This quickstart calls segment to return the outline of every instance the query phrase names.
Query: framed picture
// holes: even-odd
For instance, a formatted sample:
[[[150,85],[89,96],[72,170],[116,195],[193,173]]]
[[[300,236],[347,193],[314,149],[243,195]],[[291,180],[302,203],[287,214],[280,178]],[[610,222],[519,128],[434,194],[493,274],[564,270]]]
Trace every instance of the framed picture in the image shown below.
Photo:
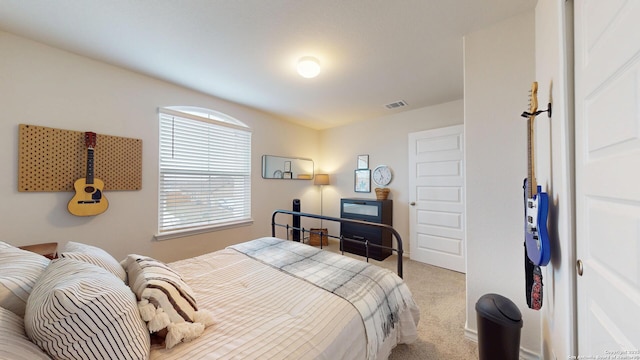
[[[354,181],[354,192],[364,192],[368,193],[371,192],[371,173],[370,169],[359,169],[355,170]]]
[[[369,156],[367,155],[358,155],[357,164],[357,169],[368,169],[369,167],[368,163],[369,161]]]
[[[290,171],[286,171],[284,172],[283,173],[283,177],[281,178],[286,179],[292,179],[292,172]]]

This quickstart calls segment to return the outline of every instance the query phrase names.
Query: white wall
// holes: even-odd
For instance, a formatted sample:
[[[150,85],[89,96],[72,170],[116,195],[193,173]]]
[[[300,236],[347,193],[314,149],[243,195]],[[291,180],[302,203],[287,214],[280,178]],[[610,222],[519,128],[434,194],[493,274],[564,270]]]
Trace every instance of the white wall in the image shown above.
[[[0,107],[2,114],[0,121],[0,163],[3,169],[0,179],[0,240],[17,245],[56,241],[62,245],[70,240],[99,245],[119,258],[129,253],[143,253],[168,262],[222,248],[230,244],[270,234],[270,214],[276,208],[290,209],[292,198],[301,198],[315,213],[317,206],[312,181],[263,180],[260,175],[261,155],[266,154],[307,157],[317,161],[319,145],[319,132],[286,122],[264,113],[100,62],[63,51],[4,32],[0,32]],[[253,163],[252,204],[254,225],[183,238],[156,242],[153,237],[157,230],[158,106],[189,105],[208,108],[228,114],[248,124],[253,130]],[[67,212],[66,205],[74,193],[66,192],[17,192],[18,127],[20,123],[80,131],[90,131],[110,135],[143,139],[142,191],[114,191],[105,193],[111,204],[107,212],[95,217],[74,217]]]
[[[331,174],[331,185],[324,188],[324,214],[339,217],[340,199],[354,197],[375,199],[375,182],[371,184],[372,193],[354,193],[354,172],[358,155],[369,154],[369,168],[373,170],[377,166],[382,164],[390,166],[393,173],[393,181],[387,186],[391,191],[388,199],[393,199],[393,225],[402,237],[406,256],[410,252],[409,241],[409,204],[408,161],[408,137],[409,133],[464,123],[462,99],[438,105],[392,114],[382,117],[322,131],[321,138],[321,157],[322,171]]]
[[[573,113],[572,90],[573,80],[571,76],[573,64],[572,23],[572,3],[549,0],[539,0],[535,10],[536,58],[536,77],[539,83],[538,96],[541,108],[546,109],[548,102],[552,102],[552,120],[540,115],[536,123],[537,137],[537,177],[539,184],[544,186],[550,200],[549,232],[551,245],[551,262],[544,270],[544,294],[545,300],[542,311],[542,354],[544,359],[566,359],[577,353],[575,333],[575,289],[574,268],[575,258],[574,241],[575,235],[573,227],[574,218],[573,169]]]
[[[519,115],[528,108],[528,92],[534,79],[534,12],[527,12],[465,36],[464,42],[465,70],[464,90],[467,210],[466,228],[467,244],[467,336],[474,338],[477,334],[475,303],[485,293],[498,293],[510,299],[520,308],[524,324],[521,335],[521,355],[525,358],[538,358],[540,351],[540,312],[528,309],[525,297],[523,211],[523,180],[527,175],[526,120]]]
[[[375,198],[375,193],[363,194],[353,192],[353,174],[358,154],[368,154],[371,168],[381,164],[389,165],[394,172],[390,198],[394,200],[394,223],[403,237],[408,251],[408,133],[463,123],[462,100],[390,115],[320,132],[290,123],[261,112],[114,66],[80,56],[4,32],[0,32],[0,51],[3,55],[0,70],[0,103],[4,115],[0,123],[1,162],[6,170],[0,177],[0,197],[4,199],[0,214],[0,239],[16,245],[22,245],[55,240],[62,246],[69,240],[97,244],[118,257],[134,252],[148,254],[167,262],[219,249],[229,244],[270,234],[270,213],[277,208],[291,209],[292,198],[301,198],[303,211],[319,213],[319,189],[309,181],[264,180],[260,175],[260,162],[262,154],[308,157],[314,160],[317,172],[331,173],[332,185],[324,188],[324,215],[339,216],[339,200],[343,197],[362,197]],[[248,124],[253,130],[253,211],[254,225],[171,240],[157,241],[153,238],[157,228],[157,168],[158,106],[189,105],[205,107],[226,113]],[[106,213],[87,218],[71,216],[65,208],[73,192],[17,192],[18,127],[20,123],[143,139],[143,183],[141,191],[113,191],[105,194],[111,203]]]

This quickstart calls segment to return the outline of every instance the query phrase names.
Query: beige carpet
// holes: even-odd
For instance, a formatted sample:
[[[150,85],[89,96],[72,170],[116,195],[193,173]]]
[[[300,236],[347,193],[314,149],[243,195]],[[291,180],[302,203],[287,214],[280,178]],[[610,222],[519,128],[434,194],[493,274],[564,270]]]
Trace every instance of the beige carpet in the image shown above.
[[[412,292],[415,300],[420,308],[421,317],[418,329],[419,338],[415,343],[407,345],[401,344],[394,349],[389,359],[393,360],[424,359],[478,359],[477,343],[464,337],[464,331],[466,304],[465,275],[460,273],[409,260],[404,260],[404,278]]]
[[[420,308],[421,318],[418,327],[418,340],[412,344],[407,345],[403,344],[397,346],[388,359],[392,360],[409,360],[413,359],[430,360],[442,359],[453,360],[460,359],[469,360],[478,359],[477,343],[464,337],[466,291],[464,274],[410,260],[405,257],[404,264],[404,278],[412,292],[415,300]],[[391,269],[395,272],[396,268],[395,255],[382,262],[371,260],[371,262]],[[339,243],[331,242],[329,248],[333,251],[339,251]]]

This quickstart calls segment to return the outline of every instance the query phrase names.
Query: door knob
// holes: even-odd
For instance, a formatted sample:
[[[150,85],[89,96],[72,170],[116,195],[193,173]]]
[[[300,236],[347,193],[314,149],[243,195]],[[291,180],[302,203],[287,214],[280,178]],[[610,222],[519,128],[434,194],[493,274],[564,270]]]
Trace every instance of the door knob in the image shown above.
[[[577,274],[580,276],[584,275],[583,274],[583,262],[581,260],[577,260],[576,264],[577,270]]]
[[[415,206],[416,203],[414,202],[410,202],[410,203],[411,206]]]

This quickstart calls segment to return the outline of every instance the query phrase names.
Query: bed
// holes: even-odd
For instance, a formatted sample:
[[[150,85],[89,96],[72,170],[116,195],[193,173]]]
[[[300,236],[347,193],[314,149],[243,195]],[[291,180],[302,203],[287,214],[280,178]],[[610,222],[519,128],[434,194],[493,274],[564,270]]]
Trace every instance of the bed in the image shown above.
[[[7,330],[0,329],[0,342],[20,346],[20,351],[4,346],[0,352],[0,358],[134,358],[169,359],[386,359],[397,344],[414,342],[420,314],[408,288],[398,275],[369,263],[294,241],[269,236],[234,245],[222,250],[167,264],[133,253],[119,263],[102,250],[93,246],[70,242],[60,254],[60,258],[50,262],[20,252],[19,257],[34,266],[27,279],[16,280],[17,275],[2,271],[0,282],[18,300],[9,311],[8,301],[0,299],[0,324],[13,327]],[[280,225],[288,230],[311,231],[276,222],[276,216],[299,216],[341,222],[343,219],[278,210],[272,216],[272,236]],[[7,244],[0,242],[0,259],[16,259],[18,253]],[[160,331],[149,331],[159,318],[171,320]],[[394,251],[402,253],[401,239],[395,230],[387,230],[393,232],[399,246]],[[170,337],[186,328],[177,340]],[[174,320],[175,315],[186,319]],[[15,335],[21,339],[6,338]]]

